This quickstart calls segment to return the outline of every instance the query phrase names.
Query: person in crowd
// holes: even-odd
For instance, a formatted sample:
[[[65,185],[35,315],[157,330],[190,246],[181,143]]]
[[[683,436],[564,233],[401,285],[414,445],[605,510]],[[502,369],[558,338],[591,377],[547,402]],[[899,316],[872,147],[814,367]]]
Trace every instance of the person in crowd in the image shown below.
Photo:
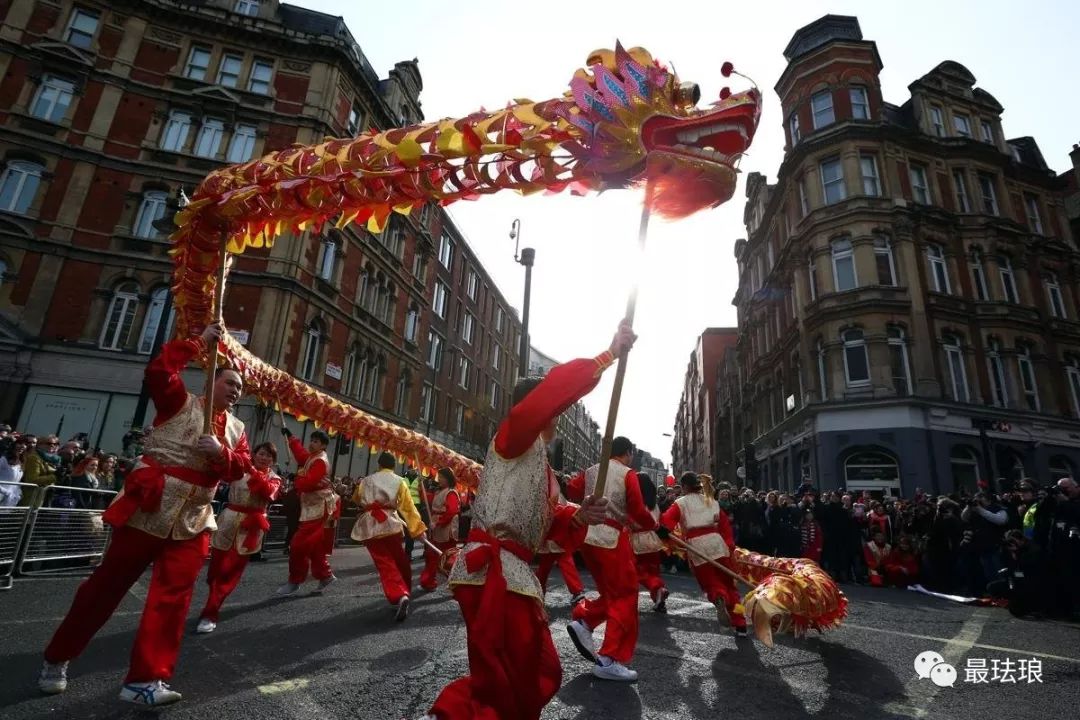
[[[870,506],[870,512],[867,516],[866,521],[868,535],[872,537],[875,532],[880,531],[884,536],[887,542],[891,543],[893,536],[893,529],[894,525],[893,520],[886,511],[884,504],[879,501],[873,501]]]
[[[809,492],[813,492],[813,486],[810,477],[806,475],[804,475],[800,484],[796,490],[794,496],[796,500],[801,500],[804,494]]]
[[[292,541],[299,527],[301,511],[300,492],[296,487],[294,481],[295,476],[290,476],[285,483],[285,491],[282,495],[282,513],[285,518],[286,526],[286,533],[283,554],[288,555],[290,551]]]
[[[717,493],[717,503],[721,510],[723,510],[728,516],[730,522],[733,519],[734,509],[734,504],[732,500],[731,490],[725,487],[718,490]]]
[[[824,539],[822,529],[816,518],[812,509],[805,504],[800,503],[802,518],[800,525],[800,557],[811,560],[817,563],[821,562]]]
[[[1007,529],[1008,515],[1005,509],[999,505],[991,494],[985,490],[977,492],[961,513],[961,519],[965,525],[965,537],[961,544],[962,560],[968,585],[967,590],[971,596],[980,597],[984,594],[987,583],[996,578],[1001,567],[1000,560],[1000,549],[1004,533]]]
[[[430,522],[427,505],[422,501],[421,495],[426,489],[426,478],[414,470],[406,470],[403,480],[412,499],[414,508],[418,511],[421,522],[427,527]],[[407,531],[404,535],[404,549],[407,557],[411,559],[416,540]]]
[[[778,514],[776,518],[777,528],[777,543],[776,554],[781,557],[796,558],[800,556],[801,550],[801,522],[802,518],[796,506],[792,503],[790,495],[782,492],[778,498]]]
[[[634,525],[631,537],[631,545],[635,555],[638,582],[648,593],[653,602],[653,611],[659,613],[667,613],[666,602],[669,592],[660,574],[661,557],[664,547],[655,530],[644,530]],[[657,491],[656,486],[647,474],[639,472],[638,476],[643,502],[658,524],[660,515],[656,500]]]
[[[321,430],[315,430],[311,434],[306,448],[299,438],[295,438],[286,426],[280,430],[288,440],[290,450],[299,467],[294,484],[300,495],[300,513],[298,529],[290,544],[288,581],[277,589],[276,595],[285,596],[295,594],[310,575],[319,582],[317,592],[322,592],[337,579],[329,563],[329,558],[334,549],[336,528],[341,508],[340,500],[332,485],[330,461],[325,449],[329,444],[329,436]]]
[[[109,453],[98,454],[99,462],[99,466],[97,474],[101,489],[115,491],[121,490],[117,485],[115,474],[117,465],[117,455]]]
[[[847,518],[839,494],[835,492],[829,492],[824,495],[824,500],[820,513],[821,519],[820,523],[823,537],[822,560],[823,567],[836,581],[840,582],[850,579],[850,563],[846,562],[844,551],[844,540],[847,529]]]
[[[22,489],[20,485],[24,473],[23,460],[28,447],[24,436],[17,436],[13,437],[9,434],[5,439],[6,447],[0,458],[0,507],[14,507],[19,505],[22,495]]]
[[[940,592],[951,593],[957,589],[956,574],[958,567],[958,556],[963,538],[963,524],[960,518],[960,506],[950,498],[942,497],[937,502],[936,509],[925,544],[924,557],[926,572],[923,584],[929,589]]]
[[[1061,478],[1055,485],[1052,492],[1039,504],[1036,521],[1036,538],[1042,540],[1052,579],[1051,587],[1052,611],[1054,615],[1071,619],[1080,607],[1080,486],[1071,478]]]
[[[779,493],[775,491],[770,491],[766,494],[763,512],[765,524],[764,554],[777,555],[781,540],[781,516],[783,512],[779,505]]]
[[[1036,544],[1026,536],[1022,530],[1010,529],[1005,533],[1003,543],[1003,558],[1004,566],[997,578],[988,584],[987,593],[990,597],[1006,599],[1009,613],[1017,617],[1033,616],[1042,617],[1048,609],[1048,603],[1053,600],[1044,554]]]
[[[20,505],[38,509],[43,504],[45,496],[45,488],[56,484],[58,480],[58,473],[62,460],[58,453],[60,442],[56,435],[38,437],[35,449],[25,455],[23,465],[24,472],[22,482],[28,484],[38,486],[34,488],[25,488],[20,501]]]
[[[431,522],[428,532],[429,541],[437,548],[444,553],[457,546],[459,525],[460,499],[456,489],[456,478],[451,468],[443,467],[436,472],[438,490],[430,496],[427,504]],[[429,593],[437,588],[438,580],[437,573],[441,556],[429,547],[425,547],[424,559],[425,563],[419,582],[422,589]]]
[[[460,500],[459,521],[459,538],[467,538],[470,531],[472,520],[472,505],[475,498],[475,492],[470,488],[459,488],[458,492]]]
[[[763,507],[749,488],[743,488],[733,508],[733,523],[738,546],[756,552],[765,552],[765,523]]]
[[[891,546],[886,540],[885,532],[876,526],[872,532],[870,541],[865,544],[863,550],[864,559],[868,572],[870,585],[874,587],[883,587],[885,583],[884,570],[884,562],[892,550]]]
[[[96,455],[86,455],[73,469],[69,483],[73,487],[96,491],[101,489],[101,482],[97,474],[100,462]],[[104,496],[96,492],[85,492],[81,493],[75,492],[72,496],[76,507],[83,509],[104,509]]]
[[[918,582],[919,572],[919,559],[911,537],[905,534],[900,536],[896,545],[883,561],[883,572],[885,585],[895,587],[903,588]]]

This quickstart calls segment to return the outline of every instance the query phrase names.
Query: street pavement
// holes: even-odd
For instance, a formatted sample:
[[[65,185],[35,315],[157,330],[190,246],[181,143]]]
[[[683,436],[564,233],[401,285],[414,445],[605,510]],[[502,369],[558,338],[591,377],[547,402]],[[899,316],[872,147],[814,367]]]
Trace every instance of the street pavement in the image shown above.
[[[851,601],[849,616],[841,630],[799,639],[783,636],[771,650],[753,639],[736,640],[729,629],[721,629],[690,575],[664,575],[672,592],[667,616],[654,614],[644,592],[640,597],[641,631],[633,666],[641,675],[637,685],[616,684],[595,680],[565,634],[568,596],[556,571],[547,601],[553,635],[565,668],[562,689],[542,714],[545,720],[719,718],[757,719],[816,718],[945,718],[963,720],[1080,717],[1080,625],[1018,620],[997,608],[975,608],[899,590],[843,586]],[[323,596],[308,593],[313,583],[292,598],[274,599],[272,590],[286,578],[286,562],[276,551],[269,562],[251,564],[239,588],[227,602],[217,632],[202,637],[191,633],[207,590],[200,580],[173,686],[185,694],[182,703],[151,713],[116,701],[149,578],[144,575],[82,657],[71,664],[69,692],[52,698],[38,695],[35,682],[42,650],[69,604],[80,577],[22,579],[0,597],[0,716],[7,720],[30,718],[145,718],[158,713],[172,720],[243,720],[301,718],[400,719],[422,716],[442,685],[467,671],[464,626],[446,587],[416,599],[412,616],[399,625],[383,598],[368,555],[361,547],[342,547],[331,558],[340,580]],[[913,661],[923,651],[934,651],[958,671],[955,686],[940,687],[916,674]],[[1041,662],[1041,682],[1019,677],[1019,660]],[[985,661],[986,683],[967,682],[968,666]]]

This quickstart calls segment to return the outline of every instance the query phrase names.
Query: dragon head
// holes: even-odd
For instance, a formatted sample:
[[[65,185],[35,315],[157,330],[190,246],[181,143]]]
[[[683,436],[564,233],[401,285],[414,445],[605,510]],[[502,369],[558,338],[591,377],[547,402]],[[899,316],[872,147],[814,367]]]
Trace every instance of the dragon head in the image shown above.
[[[755,88],[732,95],[725,87],[718,102],[705,109],[699,109],[700,90],[696,84],[680,82],[677,76],[652,59],[642,47],[626,50],[618,43],[615,50],[597,50],[589,56],[587,69],[578,70],[571,82],[569,95],[574,102],[565,104],[559,114],[584,136],[571,148],[579,162],[579,170],[594,176],[602,188],[645,183],[648,188],[647,204],[660,215],[673,218],[683,217],[705,208],[714,207],[733,197],[738,162],[752,141],[760,115],[760,92]],[[722,72],[726,77],[733,72],[730,63],[723,64]]]

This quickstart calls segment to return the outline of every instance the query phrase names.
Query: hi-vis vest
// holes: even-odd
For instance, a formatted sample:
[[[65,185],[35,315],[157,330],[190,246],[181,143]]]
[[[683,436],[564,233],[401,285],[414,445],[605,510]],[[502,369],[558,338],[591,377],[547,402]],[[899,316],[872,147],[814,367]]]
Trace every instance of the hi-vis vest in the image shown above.
[[[317,491],[301,493],[301,507],[300,522],[321,519],[327,519],[333,516],[340,498],[331,486]],[[328,471],[330,467],[329,459],[325,451],[310,455],[298,474],[306,474],[316,461],[321,460],[325,463]]]
[[[625,525],[627,513],[626,504],[626,478],[630,470],[628,466],[613,461],[608,464],[607,477],[604,489],[604,497],[608,499],[607,518],[609,523]],[[621,530],[611,524],[602,524],[598,525],[590,525],[584,543],[592,546],[610,549],[617,545]],[[599,464],[587,469],[585,473],[585,497],[591,496],[596,486],[599,474]]]
[[[679,497],[676,501],[680,509],[680,522],[687,537],[687,544],[706,558],[713,560],[729,556],[730,550],[716,527],[718,515],[721,510],[719,504],[714,500],[707,504],[703,494],[695,493]],[[686,553],[692,565],[701,565],[706,561],[693,553]],[[695,537],[689,537],[693,530],[712,527],[715,531]]]
[[[216,485],[203,487],[166,474],[160,506],[155,512],[136,511],[127,522],[127,526],[141,530],[155,537],[182,540],[194,537],[206,530],[217,529],[210,503],[215,495]],[[183,467],[206,473],[212,472],[208,457],[196,448],[197,441],[203,434],[203,399],[189,393],[185,404],[177,414],[152,429],[143,447],[143,456],[149,456],[161,466]],[[225,444],[230,448],[235,448],[244,434],[244,424],[230,413],[226,413]],[[140,459],[135,468],[144,465]]]

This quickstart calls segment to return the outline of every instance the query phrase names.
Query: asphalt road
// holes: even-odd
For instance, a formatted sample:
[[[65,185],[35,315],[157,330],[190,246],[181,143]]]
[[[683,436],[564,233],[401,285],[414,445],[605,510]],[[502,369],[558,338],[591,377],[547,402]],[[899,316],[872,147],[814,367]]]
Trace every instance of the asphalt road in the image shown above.
[[[646,596],[641,594],[641,635],[633,666],[641,675],[636,686],[595,681],[565,635],[568,596],[556,571],[548,601],[552,631],[564,665],[563,688],[542,715],[545,720],[597,718],[657,719],[692,718],[924,718],[987,719],[1077,717],[1080,706],[1080,626],[1053,622],[1018,621],[1001,609],[977,609],[902,591],[845,586],[851,601],[849,618],[841,630],[799,640],[785,636],[771,649],[721,628],[690,576],[665,576],[672,591],[668,616],[651,614]],[[411,719],[422,715],[443,683],[467,671],[463,626],[456,605],[444,588],[417,599],[408,622],[396,624],[380,592],[366,550],[340,547],[331,560],[341,580],[324,596],[302,594],[286,599],[272,599],[273,589],[286,578],[285,559],[275,555],[270,562],[252,565],[224,609],[219,630],[210,636],[186,636],[173,686],[186,695],[180,704],[152,713],[116,701],[148,579],[144,576],[81,658],[71,664],[69,692],[55,697],[38,696],[35,683],[42,649],[67,608],[79,577],[22,580],[0,597],[0,715],[7,720],[30,718],[142,718],[160,713],[172,720],[243,720],[299,718]],[[1019,659],[1041,661],[1042,682],[965,682],[965,666],[973,660],[1014,679]],[[955,686],[941,688],[916,674],[913,662],[922,651],[936,651],[959,672]],[[206,593],[200,582],[193,604],[189,632]]]

